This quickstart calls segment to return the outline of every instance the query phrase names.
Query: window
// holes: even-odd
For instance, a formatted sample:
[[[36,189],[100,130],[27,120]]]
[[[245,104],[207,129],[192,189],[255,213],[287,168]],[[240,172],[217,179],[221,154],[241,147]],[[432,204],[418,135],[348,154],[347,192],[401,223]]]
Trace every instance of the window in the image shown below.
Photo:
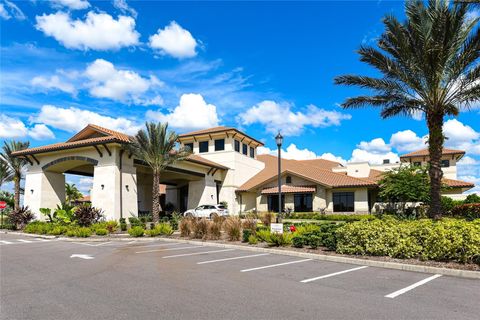
[[[313,210],[313,198],[312,194],[294,194],[294,211],[297,212],[312,212]]]
[[[192,143],[188,143],[184,144],[185,149],[190,151],[193,152],[193,150],[194,144]]]
[[[253,147],[250,147],[250,157],[253,158],[255,157],[255,151]]]
[[[354,192],[336,192],[334,193],[333,194],[333,206],[334,212],[353,212],[354,210]]]
[[[243,150],[242,151],[244,152],[241,152],[245,155],[247,155],[248,151],[248,146],[245,144],[243,144]]]
[[[286,179],[286,184],[291,184],[292,182],[292,177],[291,176],[287,176]]]
[[[234,140],[235,151],[238,152],[240,152],[240,142],[238,140]]]
[[[209,142],[207,141],[201,141],[203,142],[199,142],[199,151],[200,153],[204,153],[208,152]]]
[[[225,149],[225,140],[223,139],[218,139],[214,141],[215,147],[215,151],[221,151]]]
[[[416,167],[420,167],[421,166],[421,162],[415,162],[412,164]]]
[[[449,167],[450,165],[449,160],[441,160],[441,167]]]
[[[268,205],[268,211],[271,212],[278,212],[278,195],[268,195],[267,199]],[[283,194],[281,198],[282,204],[282,212],[285,206],[285,198]]]

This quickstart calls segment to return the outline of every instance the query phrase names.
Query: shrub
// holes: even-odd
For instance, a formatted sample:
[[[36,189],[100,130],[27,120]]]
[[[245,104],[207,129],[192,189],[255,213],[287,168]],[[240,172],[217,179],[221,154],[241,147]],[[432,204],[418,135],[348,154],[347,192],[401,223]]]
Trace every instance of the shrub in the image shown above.
[[[223,224],[226,235],[227,233],[228,240],[232,241],[236,241],[240,240],[241,236],[241,229],[242,223],[239,217],[228,217]]]
[[[442,196],[441,199],[442,212],[446,215],[450,215],[453,208],[456,206],[463,204],[463,201],[454,200],[451,198],[446,196]]]
[[[249,229],[243,229],[242,234],[242,241],[244,242],[248,242],[249,237],[252,235],[252,231]]]
[[[473,194],[469,194],[463,202],[465,203],[463,204],[480,203],[480,196],[478,194],[474,193]]]
[[[302,248],[304,246],[305,242],[304,237],[300,235],[294,235],[292,238],[292,246],[298,248]]]
[[[208,235],[209,239],[216,240],[220,239],[221,235],[221,231],[222,223],[210,222],[208,229]]]
[[[34,219],[34,217],[33,213],[29,210],[28,206],[23,206],[13,210],[9,215],[9,222],[14,225],[19,229],[21,229]]]
[[[117,221],[113,220],[111,220],[106,222],[106,229],[107,229],[109,233],[113,233],[118,229],[118,225]]]
[[[283,234],[277,233],[271,233],[269,237],[268,238],[267,242],[269,246],[278,246],[276,247],[283,246],[287,246],[292,244],[292,239],[293,235],[290,233],[281,233]]]
[[[143,237],[143,236],[145,232],[144,228],[143,228],[140,226],[134,226],[128,230],[129,235],[133,237]]]
[[[470,204],[465,204],[457,206],[456,206],[452,209],[451,213],[453,217],[462,217],[468,220],[480,219],[480,203],[468,203]]]
[[[320,230],[320,226],[313,224],[305,224],[297,226],[296,225],[296,229],[295,234],[300,236],[306,233],[309,233],[313,232],[318,231]]]
[[[144,224],[136,217],[129,217],[128,220],[129,222],[132,227],[137,226],[141,226]]]
[[[306,212],[302,213],[292,213],[290,218],[299,220],[304,219],[318,220],[339,221],[343,221],[347,222],[367,220],[372,220],[376,219],[375,215],[369,214],[321,214],[317,212]]]
[[[209,225],[210,221],[209,222],[206,218],[203,218],[199,219],[193,219],[192,222],[192,228],[193,238],[198,239],[206,239],[208,232]]]
[[[99,236],[105,236],[109,233],[107,229],[99,228],[95,230],[95,234]]]
[[[173,212],[169,221],[171,226],[174,231],[177,230],[178,230],[179,224],[179,223],[181,220],[182,216],[179,214],[175,212]]]
[[[49,231],[48,232],[49,235],[54,235],[56,236],[61,235],[67,231],[68,229],[64,226],[55,226]]]
[[[36,234],[45,234],[47,233],[48,223],[39,221],[35,221],[30,223],[25,226],[24,231],[25,233]],[[45,232],[44,230],[45,228]]]
[[[170,224],[171,223],[165,222],[164,223],[160,223],[154,227],[158,230],[160,235],[169,235],[173,234],[174,231]]]
[[[98,209],[89,205],[83,204],[85,205],[79,205],[74,212],[74,218],[78,225],[84,227],[90,226],[94,223],[99,222],[103,217],[103,213],[101,209]]]
[[[248,243],[251,245],[256,245],[258,242],[258,240],[256,236],[254,235],[250,235],[248,238]]]
[[[270,231],[266,229],[260,229],[262,230],[257,230],[256,235],[259,241],[260,240],[262,242],[267,242],[270,236]]]
[[[90,228],[86,227],[79,227],[81,228],[77,228],[75,232],[75,236],[80,237],[90,237],[92,233],[92,230]]]
[[[192,218],[183,218],[180,222],[179,226],[180,232],[181,237],[189,237],[192,231]]]
[[[260,215],[260,219],[263,225],[267,226],[271,226],[270,225],[274,217],[274,214],[271,212],[266,212]]]
[[[65,233],[66,236],[68,237],[72,237],[76,236],[76,229],[72,228],[68,228],[66,232]]]
[[[160,230],[156,228],[153,228],[149,230],[145,230],[145,234],[148,236],[153,237],[160,235]]]
[[[251,234],[255,234],[257,223],[256,219],[252,218],[247,218],[242,222],[242,226],[244,230],[250,230]]]

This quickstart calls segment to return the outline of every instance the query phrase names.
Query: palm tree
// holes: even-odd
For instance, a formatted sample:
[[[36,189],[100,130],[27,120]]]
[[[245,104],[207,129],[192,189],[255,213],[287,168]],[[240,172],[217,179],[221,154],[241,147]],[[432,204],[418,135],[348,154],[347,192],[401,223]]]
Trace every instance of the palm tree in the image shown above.
[[[157,223],[159,220],[159,215],[161,210],[159,189],[160,185],[162,171],[168,166],[174,164],[175,162],[184,160],[190,155],[190,151],[184,148],[176,149],[176,144],[179,136],[174,132],[168,130],[168,123],[156,123],[151,122],[146,124],[146,130],[139,130],[137,134],[133,137],[131,142],[127,147],[133,155],[146,163],[153,170],[152,211],[153,222]]]
[[[65,183],[65,186],[66,202],[69,204],[73,203],[72,202],[82,198],[84,196],[83,195],[74,184]]]
[[[26,159],[20,157],[16,157],[12,155],[13,152],[18,151],[25,149],[29,147],[29,142],[22,142],[13,140],[9,142],[4,141],[4,145],[0,154],[0,161],[10,169],[8,169],[12,175],[12,179],[14,183],[14,209],[18,209],[20,205],[20,184],[22,176],[22,171],[27,163]]]
[[[391,15],[384,18],[385,31],[377,42],[378,48],[363,46],[359,49],[360,60],[374,67],[383,75],[379,78],[354,75],[345,75],[335,78],[335,84],[356,86],[373,90],[373,94],[348,98],[341,106],[346,109],[364,107],[369,105],[381,108],[382,119],[398,115],[411,116],[419,112],[424,114],[429,132],[428,145],[430,159],[429,172],[431,201],[429,211],[430,217],[441,218],[441,193],[443,175],[440,164],[445,136],[442,129],[445,116],[457,116],[461,108],[469,108],[471,104],[480,100],[480,65],[477,61],[480,55],[480,28],[476,28],[479,19],[469,19],[467,14],[469,5],[462,3],[450,4],[448,0],[431,0],[426,7],[424,1],[407,1],[405,5],[407,19],[403,24]]]
[[[0,187],[5,183],[9,182],[13,180],[13,174],[8,165],[4,161],[0,159]]]

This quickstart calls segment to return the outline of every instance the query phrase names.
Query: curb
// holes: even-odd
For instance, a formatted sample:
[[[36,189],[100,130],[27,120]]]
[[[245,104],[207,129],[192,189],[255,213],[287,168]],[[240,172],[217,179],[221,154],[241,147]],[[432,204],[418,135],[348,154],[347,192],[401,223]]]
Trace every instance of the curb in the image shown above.
[[[480,279],[480,271],[475,271],[463,270],[417,265],[394,262],[389,262],[347,257],[302,252],[245,246],[232,244],[218,243],[194,240],[166,238],[146,238],[120,237],[88,238],[81,239],[77,238],[70,238],[42,235],[29,234],[18,232],[13,232],[3,231],[0,233],[19,235],[47,239],[58,239],[70,242],[103,242],[115,240],[120,241],[126,241],[149,242],[157,240],[165,242],[178,242],[199,245],[207,247],[213,247],[237,249],[255,252],[270,253],[280,255],[305,258],[321,261],[325,261],[358,265],[399,270],[432,274],[439,274],[447,276],[475,279]]]

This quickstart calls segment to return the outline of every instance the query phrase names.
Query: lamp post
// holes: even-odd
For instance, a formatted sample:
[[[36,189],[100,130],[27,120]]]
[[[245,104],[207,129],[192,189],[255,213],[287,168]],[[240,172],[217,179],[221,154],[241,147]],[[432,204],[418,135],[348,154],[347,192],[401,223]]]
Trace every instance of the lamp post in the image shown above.
[[[277,223],[279,223],[282,212],[282,200],[281,195],[282,197],[281,188],[281,148],[283,141],[283,137],[279,132],[275,138],[276,143],[278,148],[278,214],[276,220]]]

